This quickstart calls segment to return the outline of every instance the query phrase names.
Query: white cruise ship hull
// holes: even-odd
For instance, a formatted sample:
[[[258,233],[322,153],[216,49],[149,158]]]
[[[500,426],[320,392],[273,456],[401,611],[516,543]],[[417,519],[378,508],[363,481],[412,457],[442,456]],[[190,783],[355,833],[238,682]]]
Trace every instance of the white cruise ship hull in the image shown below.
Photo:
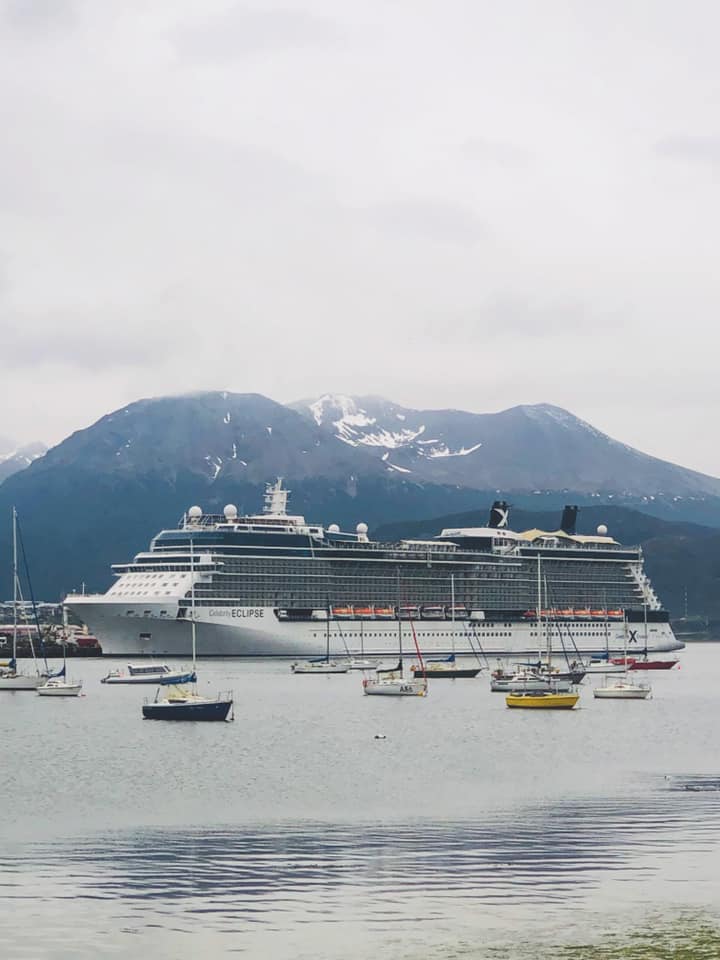
[[[326,653],[326,628],[324,622],[279,621],[272,607],[213,607],[196,609],[198,656],[322,658]],[[83,621],[98,638],[105,654],[121,656],[188,656],[191,644],[190,620],[176,619],[178,604],[144,602],[144,616],[126,616],[127,603],[111,602],[101,595],[75,596],[66,600],[69,610]],[[413,625],[423,655],[478,655],[493,658],[538,659],[539,649],[545,650],[544,634],[539,643],[535,626],[528,622],[504,623],[418,620]],[[398,623],[392,620],[347,620],[331,622],[331,656],[394,657],[398,648]],[[606,653],[605,624],[593,625],[580,621],[562,623],[562,634],[555,630],[553,644],[556,655],[561,657],[563,644],[571,660],[577,652],[585,655]],[[681,650],[685,645],[676,639],[668,622],[650,625],[647,641],[649,654]],[[622,655],[626,641],[622,621],[607,625],[607,647],[611,655]],[[403,646],[410,655],[413,651],[411,624],[403,621]],[[628,645],[628,652],[645,649],[645,641],[638,630],[638,640]]]

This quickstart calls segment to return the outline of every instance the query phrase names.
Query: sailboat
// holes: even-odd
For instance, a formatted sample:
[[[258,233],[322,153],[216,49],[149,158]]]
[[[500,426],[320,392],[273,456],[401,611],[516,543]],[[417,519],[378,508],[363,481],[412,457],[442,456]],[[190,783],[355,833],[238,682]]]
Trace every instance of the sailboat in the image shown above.
[[[375,670],[379,667],[381,660],[369,658],[365,656],[364,647],[364,642],[363,621],[360,620],[359,628],[360,632],[360,654],[358,657],[350,655],[348,665],[350,670]]]
[[[13,544],[13,640],[12,658],[0,665],[0,690],[18,691],[23,690],[36,690],[46,682],[47,676],[40,673],[36,663],[34,675],[19,672],[17,668],[18,603],[19,585],[17,541],[17,513],[14,506],[12,510]]]
[[[190,541],[191,582],[191,630],[192,652],[192,673],[187,676],[186,680],[191,686],[181,685],[177,679],[166,681],[160,680],[160,686],[153,701],[146,701],[142,707],[142,716],[147,719],[174,721],[225,721],[233,708],[232,692],[221,693],[213,699],[198,694],[196,688],[196,632],[194,541],[191,536]],[[164,695],[160,694],[169,686],[171,691]]]
[[[436,678],[475,678],[480,671],[480,667],[461,667],[456,664],[455,645],[455,614],[456,610],[455,597],[455,579],[453,574],[451,580],[451,625],[452,651],[450,655],[443,659],[429,659],[419,666],[414,664],[411,669],[415,678],[429,677]]]
[[[63,607],[63,665],[61,670],[48,679],[45,684],[36,689],[39,696],[76,697],[82,693],[82,681],[71,681],[67,680],[66,653],[66,648],[68,632],[67,615],[67,608]]]
[[[622,673],[624,668],[624,664],[615,662],[610,658],[609,641],[609,627],[607,605],[607,598],[605,598],[604,623],[605,651],[602,653],[591,657],[589,661],[586,665],[586,672],[589,674],[615,674]]]
[[[627,635],[627,618],[624,622],[624,670],[622,676],[610,683],[606,680],[603,686],[595,688],[593,692],[594,697],[598,699],[646,699],[651,693],[651,686],[644,684],[631,682],[628,676]]]
[[[417,654],[423,673],[422,677],[404,678],[403,672],[402,629],[403,622],[399,614],[401,606],[398,602],[398,634],[399,658],[397,666],[389,668],[377,668],[375,678],[363,678],[363,691],[365,695],[380,696],[426,696],[428,691],[427,678],[424,673],[424,667],[413,622],[409,619]]]
[[[336,674],[347,673],[351,667],[348,661],[343,662],[331,660],[330,655],[330,616],[331,608],[328,602],[326,609],[326,656],[305,661],[297,661],[291,665],[291,669],[294,674]]]
[[[549,709],[570,709],[574,708],[579,698],[579,694],[571,688],[561,691],[560,684],[552,679],[552,642],[549,622],[546,618],[545,625],[547,673],[537,675],[539,679],[548,685],[543,689],[532,691],[513,691],[508,693],[506,697],[506,706],[512,708]],[[538,600],[537,613],[538,633],[542,623],[541,596],[541,558],[538,553]]]
[[[633,659],[627,665],[629,669],[634,671],[641,670],[664,670],[671,669],[679,663],[679,659],[675,658],[668,660],[648,660],[648,633],[647,610],[647,604],[644,602],[644,646],[643,657],[639,659]]]

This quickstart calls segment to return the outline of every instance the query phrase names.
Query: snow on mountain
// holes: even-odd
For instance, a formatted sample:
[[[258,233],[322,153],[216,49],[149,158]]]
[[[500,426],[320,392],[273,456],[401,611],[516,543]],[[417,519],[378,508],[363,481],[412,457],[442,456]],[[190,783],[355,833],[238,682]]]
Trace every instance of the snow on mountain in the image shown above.
[[[44,455],[48,448],[44,443],[38,441],[20,446],[16,446],[9,441],[3,439],[0,443],[0,482],[12,475],[25,469],[36,459]]]
[[[292,408],[314,420],[315,424],[345,444],[367,450],[379,458],[386,471],[409,470],[414,481],[457,485],[470,488],[539,491],[570,489],[592,493],[614,491],[627,495],[719,495],[720,481],[646,455],[610,437],[568,411],[550,404],[520,405],[500,412],[480,414],[456,410],[414,410],[376,396],[326,395],[292,404]]]

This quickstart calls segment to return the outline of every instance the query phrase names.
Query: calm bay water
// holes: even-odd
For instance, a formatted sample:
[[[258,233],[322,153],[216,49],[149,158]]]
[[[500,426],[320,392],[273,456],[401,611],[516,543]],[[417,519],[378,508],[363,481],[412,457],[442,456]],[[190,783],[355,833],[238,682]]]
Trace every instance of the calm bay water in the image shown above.
[[[0,696],[4,749],[1,785],[0,930],[5,957],[173,957],[241,955],[252,957],[514,957],[564,944],[591,943],[610,933],[691,915],[720,920],[720,645],[688,647],[679,670],[650,676],[655,696],[648,702],[595,702],[585,683],[580,708],[568,713],[509,712],[502,696],[489,693],[487,675],[468,681],[435,681],[427,699],[366,698],[361,695],[361,675],[292,677],[287,663],[216,661],[200,664],[201,687],[235,690],[235,720],[233,724],[173,725],[141,720],[140,704],[155,688],[109,688],[98,683],[109,663],[77,660],[70,672],[84,678],[86,697],[64,701],[20,693]]]

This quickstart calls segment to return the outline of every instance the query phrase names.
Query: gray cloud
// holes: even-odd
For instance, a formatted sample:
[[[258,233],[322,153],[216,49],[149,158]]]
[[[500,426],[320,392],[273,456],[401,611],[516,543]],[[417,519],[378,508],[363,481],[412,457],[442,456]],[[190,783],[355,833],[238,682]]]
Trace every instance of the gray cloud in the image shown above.
[[[59,27],[63,28],[72,24],[76,17],[76,5],[75,0],[4,0],[0,5],[0,13],[7,24],[29,34],[44,33]]]
[[[178,54],[191,63],[211,65],[265,53],[333,45],[342,41],[342,33],[333,20],[299,9],[254,7],[243,4],[235,4],[210,16],[200,17],[174,31],[173,38]]]
[[[660,156],[668,158],[716,165],[720,164],[720,136],[677,136],[666,137],[658,141],[656,145],[657,152]]]
[[[533,157],[531,150],[513,143],[493,140],[481,137],[475,137],[462,144],[462,152],[469,161],[480,166],[490,165],[514,169],[526,167],[532,163]]]
[[[387,202],[369,211],[369,219],[378,226],[414,237],[420,237],[432,243],[445,243],[465,245],[472,245],[487,237],[488,233],[487,227],[472,209],[453,203],[425,198],[415,198]]]
[[[713,175],[720,153],[716,135],[720,74],[715,47],[720,9],[700,0],[689,11],[669,2],[596,6],[522,0],[512,7],[482,2],[292,0],[284,6],[224,0],[131,0],[123,4],[15,1],[0,8],[0,122],[7,134],[0,159],[0,342],[5,360],[0,385],[0,434],[53,441],[140,396],[210,388],[258,391],[285,401],[323,391],[385,394],[411,406],[495,409],[521,402],[547,401],[566,407],[615,436],[687,465],[720,473],[720,454],[707,440],[720,414],[715,365],[720,286],[715,263],[720,219],[720,185]]]

